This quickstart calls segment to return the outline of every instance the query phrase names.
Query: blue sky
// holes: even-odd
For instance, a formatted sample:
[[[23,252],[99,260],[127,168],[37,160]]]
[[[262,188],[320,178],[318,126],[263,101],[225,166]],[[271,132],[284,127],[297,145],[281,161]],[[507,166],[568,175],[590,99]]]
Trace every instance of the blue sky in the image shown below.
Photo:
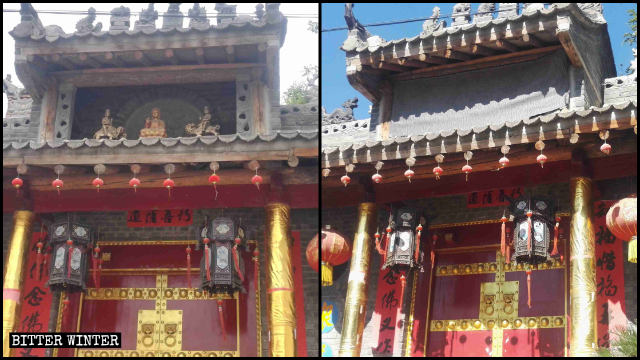
[[[346,76],[345,53],[339,49],[347,34],[346,30],[321,33],[322,54],[321,63],[322,104],[329,113],[340,106],[347,99],[358,95],[359,101],[359,106],[355,111],[356,118],[360,119],[369,118],[368,110],[370,103],[364,96],[356,91],[348,82]],[[442,14],[451,14],[454,3],[423,3],[393,4],[365,3],[355,5],[354,12],[357,19],[363,24],[367,24],[387,21],[429,17],[434,6],[439,6]],[[608,23],[608,29],[618,75],[623,75],[632,57],[631,47],[623,44],[623,34],[630,31],[627,22],[628,18],[627,9],[637,9],[637,5],[633,3],[603,3],[604,9],[604,16]],[[414,36],[422,32],[422,21],[409,23],[386,26],[368,27],[369,32],[388,40]],[[344,3],[322,4],[321,29],[340,27],[345,27],[344,14]],[[472,12],[476,12],[479,4],[475,2],[472,6]]]

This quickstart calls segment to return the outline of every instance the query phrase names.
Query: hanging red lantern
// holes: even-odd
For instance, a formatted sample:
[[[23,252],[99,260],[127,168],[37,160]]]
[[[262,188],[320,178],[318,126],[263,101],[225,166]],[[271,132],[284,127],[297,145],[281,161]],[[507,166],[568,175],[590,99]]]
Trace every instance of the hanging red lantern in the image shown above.
[[[601,145],[600,150],[607,155],[609,155],[612,149],[611,145],[607,143],[607,139],[609,138],[609,130],[604,130],[600,131],[599,136],[599,137],[605,142]]]
[[[408,179],[409,182],[411,182],[411,179],[414,177],[415,173],[413,170],[409,169],[404,172],[404,176]]]
[[[439,166],[437,166],[433,168],[433,172],[436,178],[436,180],[439,180],[441,175],[442,175],[443,171],[443,169]]]
[[[60,193],[60,191],[64,184],[62,180],[58,178],[52,182],[52,186],[56,188],[58,192],[59,195]]]
[[[547,156],[542,153],[542,152],[545,147],[545,143],[541,140],[540,140],[536,142],[535,147],[536,149],[540,151],[540,155],[537,156],[536,160],[541,166],[542,169],[544,167],[544,163],[548,160]]]
[[[220,180],[220,178],[217,174],[213,173],[209,178],[209,182],[213,185],[215,186]]]
[[[629,241],[628,254],[628,262],[637,263],[637,200],[636,193],[619,201],[612,206],[607,213],[606,218],[607,227],[613,235],[625,241]]]
[[[98,193],[100,188],[100,187],[104,185],[104,181],[101,178],[97,177],[92,181],[92,185],[97,188]]]
[[[508,166],[510,161],[509,160],[507,157],[508,151],[509,153],[510,147],[507,145],[503,145],[501,148],[501,152],[503,155],[503,157],[499,159],[499,162],[500,166],[498,169],[498,170],[502,169],[507,166]]]
[[[465,181],[468,181],[468,175],[472,172],[472,168],[469,164],[469,162],[472,158],[473,154],[471,151],[467,151],[464,155],[464,159],[465,159],[467,163],[462,168],[462,172],[465,173]]]
[[[171,195],[171,190],[175,185],[174,181],[172,179],[168,178],[166,179],[165,179],[163,183],[163,187],[167,188],[168,189],[169,197],[170,199]]]
[[[135,177],[132,177],[129,182],[129,186],[133,187],[134,188],[134,192],[137,192],[137,187],[140,186],[141,183],[139,179]]]
[[[344,185],[345,187],[350,183],[351,179],[348,175],[345,175],[341,177],[340,180]]]
[[[13,179],[11,183],[13,187],[17,188],[15,189],[20,189],[23,185],[23,180],[19,177],[17,177]]]
[[[345,263],[350,259],[351,253],[350,245],[344,236],[327,226],[321,233],[322,244],[321,245],[321,282],[322,286],[331,286],[333,283],[333,267]]]
[[[318,247],[318,239],[319,235],[317,233],[309,243],[307,247],[305,252],[308,264],[314,271],[318,272],[319,268]]]
[[[382,182],[382,177],[379,173],[375,173],[377,174],[372,175],[372,181],[377,184]]]
[[[256,185],[259,191],[259,185],[263,182],[263,178],[259,175],[257,173],[257,169],[256,171],[256,175],[253,176],[251,180],[252,184]]]

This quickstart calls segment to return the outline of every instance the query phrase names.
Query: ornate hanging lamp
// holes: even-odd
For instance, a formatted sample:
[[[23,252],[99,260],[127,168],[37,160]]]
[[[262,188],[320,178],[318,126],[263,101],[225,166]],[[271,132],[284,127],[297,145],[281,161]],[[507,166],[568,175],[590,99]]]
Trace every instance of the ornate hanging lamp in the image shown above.
[[[214,293],[226,293],[231,294],[235,291],[244,291],[243,285],[244,277],[243,271],[244,265],[242,258],[238,255],[238,247],[243,246],[244,234],[244,229],[240,226],[236,226],[235,221],[229,218],[220,217],[206,223],[199,233],[199,240],[203,243],[205,250],[202,258],[200,267],[202,283],[202,289]]]
[[[637,263],[637,199],[636,194],[633,194],[615,203],[608,211],[606,217],[606,221],[607,227],[613,235],[625,241],[629,241],[628,254],[628,261],[632,263]]]
[[[97,190],[98,193],[100,189],[100,187],[104,186],[104,181],[100,178],[100,174],[105,172],[106,168],[104,164],[98,164],[94,166],[94,172],[95,172],[97,176],[92,182],[92,184]]]
[[[396,209],[395,214],[390,209],[389,224],[386,229],[386,239],[384,247],[382,250],[383,260],[382,269],[393,267],[408,267],[410,269],[420,266],[419,259],[419,246],[422,228],[423,230],[424,217],[420,216],[416,209],[407,207]]]
[[[69,219],[65,222],[61,222],[53,223],[50,227],[50,239],[53,249],[54,260],[50,265],[50,277],[47,284],[53,291],[66,291],[73,292],[86,290],[86,280],[88,257],[91,253],[91,245],[93,242],[93,235],[89,226],[76,223],[71,223]]]
[[[63,181],[60,178],[60,174],[62,174],[64,170],[64,166],[62,165],[56,165],[54,168],[55,173],[57,174],[57,178],[52,182],[52,186],[57,189],[58,195],[59,197],[60,193],[60,192],[64,185]]]
[[[351,249],[349,243],[343,235],[331,229],[328,224],[321,232],[321,285],[324,286],[333,286],[333,267],[347,262],[351,256]]]

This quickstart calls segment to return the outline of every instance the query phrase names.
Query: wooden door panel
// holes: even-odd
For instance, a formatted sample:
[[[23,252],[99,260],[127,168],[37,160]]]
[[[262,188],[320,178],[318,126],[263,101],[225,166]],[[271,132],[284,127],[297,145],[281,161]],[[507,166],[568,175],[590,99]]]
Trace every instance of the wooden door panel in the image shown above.
[[[129,300],[125,301],[117,300],[85,300],[83,303],[82,316],[80,328],[81,332],[122,332],[122,349],[129,350],[136,350],[136,339],[138,315],[138,310],[154,310],[155,305],[155,301],[151,300]]]

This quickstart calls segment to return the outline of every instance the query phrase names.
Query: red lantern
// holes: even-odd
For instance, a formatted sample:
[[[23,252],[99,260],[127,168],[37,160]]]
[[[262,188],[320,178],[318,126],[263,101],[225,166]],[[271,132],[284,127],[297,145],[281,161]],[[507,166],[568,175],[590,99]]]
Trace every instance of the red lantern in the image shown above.
[[[309,265],[314,271],[318,272],[319,268],[318,247],[318,234],[316,234],[313,239],[309,243],[305,252],[307,260]]]
[[[213,185],[215,193],[215,199],[217,200],[218,191],[217,190],[217,184],[220,180],[220,177],[214,172],[209,178],[209,182]]]
[[[130,178],[129,185],[130,186],[134,188],[134,192],[137,192],[137,187],[140,186],[141,183],[139,179],[135,177],[131,179]]]
[[[436,177],[436,180],[439,180],[441,175],[442,175],[443,171],[443,170],[439,165],[433,168],[433,172]]]
[[[333,283],[333,267],[347,262],[351,256],[351,251],[350,246],[345,237],[333,230],[327,229],[321,231],[322,242],[321,248],[321,282],[322,286],[331,286]]]
[[[52,183],[52,186],[56,188],[58,192],[58,194],[60,194],[60,190],[63,186],[64,185],[63,181],[59,179],[55,179]]]
[[[375,173],[377,174],[372,175],[372,181],[376,183],[377,184],[382,182],[382,177],[379,173]]]
[[[345,176],[342,176],[340,180],[344,185],[345,187],[349,184],[351,180],[349,176],[347,175],[343,175]]]
[[[175,185],[174,181],[172,179],[168,178],[163,182],[163,187],[166,187],[168,190],[169,194],[169,198],[170,198],[171,190]]]
[[[92,185],[97,188],[98,193],[100,188],[100,187],[104,185],[104,181],[101,178],[97,177],[92,181]]]
[[[17,177],[13,179],[11,183],[16,189],[20,189],[23,185],[23,180],[21,178]]]
[[[467,164],[462,167],[462,172],[466,173],[465,174],[465,181],[468,181],[468,173],[469,175],[472,171],[472,167],[469,165]]]
[[[611,145],[605,142],[601,145],[600,150],[607,155],[609,155],[612,149]]]
[[[629,241],[628,256],[628,262],[637,263],[637,199],[636,194],[634,194],[617,202],[610,208],[606,216],[606,221],[607,227],[613,235],[625,241]]]
[[[510,161],[509,160],[506,156],[504,156],[499,160],[500,168],[504,168],[504,167],[508,166]]]
[[[541,153],[541,154],[537,156],[536,160],[541,166],[542,169],[544,167],[544,163],[548,160],[547,156]]]
[[[409,169],[404,172],[404,175],[411,183],[411,179],[414,177],[415,173],[413,170]]]
[[[263,178],[259,175],[256,173],[257,174],[253,176],[251,180],[252,184],[256,185],[259,191],[259,185],[263,182]]]

